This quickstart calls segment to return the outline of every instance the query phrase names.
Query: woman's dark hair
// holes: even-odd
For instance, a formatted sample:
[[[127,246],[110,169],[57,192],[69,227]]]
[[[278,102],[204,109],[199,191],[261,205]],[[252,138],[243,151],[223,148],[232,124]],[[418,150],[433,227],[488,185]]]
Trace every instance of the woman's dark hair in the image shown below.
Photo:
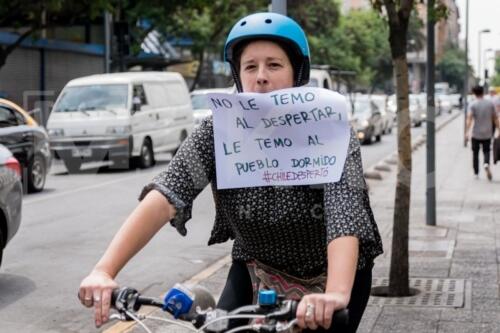
[[[271,39],[261,38],[259,39],[245,40],[235,45],[233,50],[234,54],[234,62],[235,68],[239,74],[240,70],[240,64],[241,56],[246,47],[251,43],[256,41],[263,40],[272,42],[276,44],[284,51],[288,58],[293,68],[293,72],[294,82],[298,82],[299,68],[301,61],[301,55],[299,55],[295,47],[291,45],[287,42],[283,40],[279,40],[275,38]]]

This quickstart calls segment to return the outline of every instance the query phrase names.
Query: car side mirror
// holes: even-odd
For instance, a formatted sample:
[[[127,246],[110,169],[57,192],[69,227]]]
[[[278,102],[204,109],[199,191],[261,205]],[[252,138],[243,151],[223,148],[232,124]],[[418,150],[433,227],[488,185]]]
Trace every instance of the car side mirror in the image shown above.
[[[141,110],[141,102],[139,101],[134,101],[132,105],[132,113],[133,113],[137,112]]]

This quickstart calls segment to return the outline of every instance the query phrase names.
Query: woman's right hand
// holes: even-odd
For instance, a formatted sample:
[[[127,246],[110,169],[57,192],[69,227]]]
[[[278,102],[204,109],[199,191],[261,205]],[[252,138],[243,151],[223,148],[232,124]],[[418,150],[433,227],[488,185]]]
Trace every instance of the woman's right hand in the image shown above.
[[[118,288],[118,285],[110,275],[105,272],[94,269],[81,283],[79,290],[79,298],[82,304],[87,307],[94,307],[95,311],[95,325],[98,327],[107,322],[109,318],[109,312],[111,300],[111,297],[113,289]]]

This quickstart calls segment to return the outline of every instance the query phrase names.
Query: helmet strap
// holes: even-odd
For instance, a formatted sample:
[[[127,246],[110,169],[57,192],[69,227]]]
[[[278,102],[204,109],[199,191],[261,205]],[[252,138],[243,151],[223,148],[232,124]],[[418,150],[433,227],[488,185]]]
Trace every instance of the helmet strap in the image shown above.
[[[241,81],[241,80],[238,73],[237,72],[236,68],[232,62],[229,62],[230,64],[232,76],[238,92],[240,93],[243,92]]]
[[[303,60],[300,64],[300,67],[298,68],[297,77],[295,84],[295,87],[299,87],[301,85],[303,72],[304,68],[304,64]]]

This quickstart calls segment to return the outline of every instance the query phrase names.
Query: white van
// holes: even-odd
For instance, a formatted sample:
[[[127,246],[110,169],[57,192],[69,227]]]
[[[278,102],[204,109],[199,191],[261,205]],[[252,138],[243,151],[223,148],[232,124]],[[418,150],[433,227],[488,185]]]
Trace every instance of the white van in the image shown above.
[[[55,156],[63,160],[69,172],[77,172],[83,162],[93,161],[112,160],[116,167],[127,168],[131,159],[137,160],[140,167],[145,168],[152,166],[155,161],[154,155],[160,152],[176,152],[183,140],[192,132],[194,124],[192,107],[186,83],[180,74],[168,72],[128,72],[120,73],[92,75],[71,80],[65,87],[54,104],[47,126],[50,138],[51,149]]]
[[[321,69],[311,69],[310,72],[310,80],[307,86],[318,87],[332,90],[333,88],[333,83],[331,78],[327,70]]]

